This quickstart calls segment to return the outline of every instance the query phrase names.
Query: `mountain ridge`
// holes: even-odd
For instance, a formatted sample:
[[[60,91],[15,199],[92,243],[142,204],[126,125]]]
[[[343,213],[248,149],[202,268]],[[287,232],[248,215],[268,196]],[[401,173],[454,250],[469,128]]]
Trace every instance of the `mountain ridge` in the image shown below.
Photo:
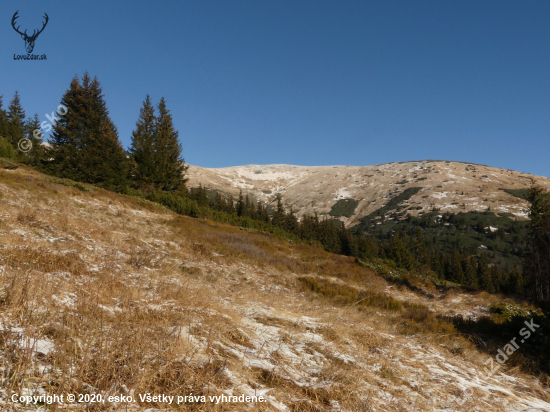
[[[361,219],[386,206],[390,200],[409,189],[419,187],[419,191],[400,203],[400,207],[409,215],[416,216],[436,210],[452,212],[487,211],[513,215],[517,219],[527,219],[527,201],[502,190],[514,191],[528,189],[533,182],[550,189],[550,178],[468,162],[437,160],[397,162],[366,166],[335,165],[331,166],[301,166],[281,164],[261,165],[254,164],[221,168],[206,168],[190,165],[188,173],[190,187],[201,186],[237,197],[240,191],[266,204],[273,204],[279,193],[285,206],[294,210],[298,216],[316,213],[320,216],[337,217],[347,228],[359,224]],[[331,212],[339,200],[355,200],[357,204],[349,216],[337,216]]]

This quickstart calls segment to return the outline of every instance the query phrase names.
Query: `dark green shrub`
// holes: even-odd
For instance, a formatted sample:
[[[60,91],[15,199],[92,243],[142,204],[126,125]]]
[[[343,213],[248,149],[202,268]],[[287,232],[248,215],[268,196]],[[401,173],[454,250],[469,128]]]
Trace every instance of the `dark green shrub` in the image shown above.
[[[10,143],[6,140],[2,138],[0,138],[0,158],[11,159],[16,159],[17,157],[17,153],[16,151]]]
[[[354,214],[355,210],[359,203],[359,201],[354,199],[341,199],[334,204],[329,214],[330,216],[339,217],[344,216],[349,218]]]

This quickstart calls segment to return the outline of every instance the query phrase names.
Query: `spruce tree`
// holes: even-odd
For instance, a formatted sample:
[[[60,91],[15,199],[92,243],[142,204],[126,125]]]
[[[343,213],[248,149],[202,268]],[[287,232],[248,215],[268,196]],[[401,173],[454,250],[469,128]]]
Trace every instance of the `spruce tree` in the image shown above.
[[[423,267],[429,267],[430,263],[428,254],[426,250],[424,235],[421,227],[417,226],[415,230],[415,240],[413,246],[414,253],[419,264]]]
[[[9,140],[8,137],[8,117],[6,112],[3,108],[3,95],[0,95],[0,138],[5,138],[3,139]]]
[[[17,148],[19,143],[24,137],[25,113],[21,105],[20,97],[17,91],[16,91],[12,100],[9,106],[7,116],[8,121],[8,125],[7,135],[8,139],[14,148]]]
[[[494,293],[496,290],[493,282],[492,275],[490,268],[488,264],[488,260],[487,255],[483,254],[478,264],[477,276],[482,288],[490,293]]]
[[[92,81],[86,71],[82,79],[82,84],[76,76],[72,80],[70,87],[65,93],[61,102],[66,109],[66,113],[61,116],[54,126],[52,137],[52,160],[51,165],[52,171],[59,176],[94,184],[112,190],[122,190],[126,187],[127,170],[126,155],[118,139],[118,132],[109,115],[99,82],[95,77]]]
[[[201,206],[205,206],[208,207],[210,203],[206,190],[200,183],[198,188],[193,188],[190,193],[190,197],[191,199],[196,201],[197,205]]]
[[[174,127],[172,117],[166,106],[166,102],[163,96],[160,101],[158,107],[158,115],[155,128],[155,150],[158,163],[158,172],[156,182],[161,190],[176,192],[184,191],[186,181],[185,174],[188,168],[181,155],[182,149],[181,145],[178,140],[178,133]]]
[[[285,215],[284,220],[284,228],[287,232],[296,234],[299,226],[299,223],[297,218],[292,208],[293,207],[291,207],[288,213]]]
[[[245,209],[244,198],[242,192],[242,190],[240,190],[239,193],[239,195],[236,206],[236,211],[238,216],[243,216],[245,213]]]
[[[544,188],[538,186],[534,186],[529,189],[527,199],[530,204],[529,210],[530,222],[530,226],[528,236],[528,252],[524,259],[524,273],[527,289],[531,295],[530,297],[540,301],[550,301],[550,192]]]
[[[477,275],[477,263],[474,256],[469,256],[464,260],[464,264],[463,271],[465,275],[465,280],[467,285],[477,289],[479,286]]]
[[[33,132],[37,129],[40,129],[40,121],[37,113],[33,117],[28,119],[25,124],[24,130],[24,134],[25,138],[29,140],[32,145],[31,150],[27,153],[25,157],[26,163],[32,166],[39,166],[41,161],[44,159],[45,151],[42,140],[35,137]]]
[[[68,108],[70,105],[72,110],[68,111],[64,116],[62,121],[56,123],[50,141],[50,148],[48,151],[48,156],[51,160],[45,165],[45,169],[50,173],[60,176],[76,180],[81,177],[79,164],[83,147],[82,136],[78,134],[78,129],[85,133],[82,112],[82,107],[79,111],[79,101],[84,101],[83,95],[84,91],[76,74],[70,84],[69,88],[62,97],[61,104]]]
[[[136,127],[132,134],[132,141],[129,151],[132,162],[131,177],[136,187],[149,191],[155,188],[155,183],[158,178],[159,171],[157,170],[159,162],[156,151],[156,123],[155,110],[149,95],[147,95],[140,112]]]
[[[273,213],[272,218],[272,224],[277,227],[283,228],[284,226],[285,214],[284,207],[282,203],[282,198],[281,194],[277,194],[276,196],[277,204],[276,208]]]
[[[254,218],[255,216],[256,211],[254,203],[250,201],[248,194],[247,195],[245,199],[245,216],[251,217]]]
[[[257,205],[256,215],[258,220],[268,223],[270,222],[270,217],[268,212],[266,208],[259,199]]]

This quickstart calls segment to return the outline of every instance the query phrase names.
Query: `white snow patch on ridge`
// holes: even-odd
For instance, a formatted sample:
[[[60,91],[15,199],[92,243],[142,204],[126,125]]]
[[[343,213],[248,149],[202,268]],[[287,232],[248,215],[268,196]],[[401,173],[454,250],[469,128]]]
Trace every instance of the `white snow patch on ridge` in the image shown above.
[[[335,200],[348,199],[352,197],[351,193],[348,190],[348,188],[339,188],[337,192],[335,194]]]

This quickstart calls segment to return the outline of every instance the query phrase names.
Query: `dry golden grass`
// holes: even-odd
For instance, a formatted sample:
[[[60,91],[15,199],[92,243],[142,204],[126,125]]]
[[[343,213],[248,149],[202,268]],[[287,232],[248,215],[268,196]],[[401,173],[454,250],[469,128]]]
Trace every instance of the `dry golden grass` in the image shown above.
[[[0,391],[0,409],[18,406],[7,402],[7,393],[79,393],[126,394],[205,395],[267,393],[270,402],[251,404],[190,403],[173,406],[155,402],[80,405],[81,410],[151,410],[242,411],[367,411],[384,409],[393,411],[430,410],[452,404],[463,391],[455,377],[482,370],[486,356],[433,315],[451,310],[468,310],[472,304],[490,306],[493,295],[451,295],[434,298],[410,290],[389,285],[384,279],[343,256],[335,256],[310,246],[289,244],[283,240],[225,225],[178,216],[152,204],[98,189],[88,192],[46,181],[43,175],[22,167],[14,171],[0,171],[0,375],[4,392]],[[483,410],[500,411],[503,404],[526,405],[534,398],[548,401],[547,376],[537,382],[513,369],[518,382],[495,381],[518,395],[515,399],[492,393]],[[446,371],[443,378],[433,372],[436,367]],[[456,376],[451,367],[461,370]]]

